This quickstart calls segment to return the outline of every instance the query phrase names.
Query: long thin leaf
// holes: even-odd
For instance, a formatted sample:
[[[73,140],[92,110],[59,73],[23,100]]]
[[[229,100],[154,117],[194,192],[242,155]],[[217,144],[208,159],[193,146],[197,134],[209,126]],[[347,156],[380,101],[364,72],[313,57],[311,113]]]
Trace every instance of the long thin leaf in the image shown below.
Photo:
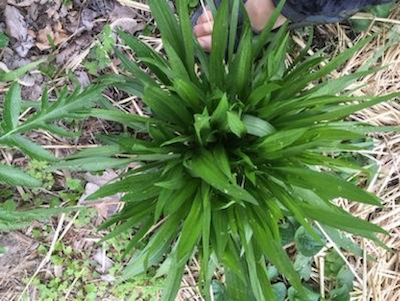
[[[280,0],[273,13],[269,19],[268,23],[263,30],[259,36],[256,42],[254,49],[253,55],[254,57],[258,57],[266,43],[271,32],[275,25],[278,18],[279,17],[286,2],[286,0]]]
[[[301,206],[306,215],[310,218],[318,221],[328,226],[331,226],[335,228],[340,229],[347,231],[351,229],[357,233],[368,232],[374,232],[379,233],[388,234],[387,231],[376,225],[355,217],[343,211],[338,211],[328,210],[320,208],[306,204],[301,204]],[[356,232],[360,230],[362,232]]]
[[[102,171],[106,169],[113,168],[119,168],[124,166],[136,160],[132,159],[121,159],[102,157],[92,157],[90,158],[85,158],[70,160],[58,163],[53,165],[50,169],[51,170],[64,169],[74,171],[92,171],[90,172],[98,171]]]
[[[358,51],[361,49],[371,41],[372,36],[361,41],[351,48],[346,50],[326,64],[326,65],[322,67],[320,71],[313,73],[308,74],[301,79],[293,83],[286,89],[277,95],[277,100],[283,99],[287,98],[292,95],[293,96],[308,85],[311,81],[317,80],[324,77],[324,76],[329,74],[340,66],[344,63]]]
[[[0,165],[0,182],[10,185],[15,186],[37,187],[41,187],[41,181],[34,178],[25,173],[20,170],[13,167],[4,165]]]
[[[169,95],[164,91],[159,88],[152,87],[148,87],[145,91],[145,97],[144,101],[162,120],[167,121],[174,121],[178,125],[185,125],[191,122],[192,118],[193,118],[187,108],[180,103],[178,99],[172,95]]]
[[[236,184],[230,183],[229,179],[225,176],[219,168],[215,166],[212,154],[205,152],[195,157],[192,161],[192,166],[194,173],[205,181],[205,182],[214,187],[223,193],[228,195],[236,199],[245,201],[254,204],[258,204],[254,197],[247,191]]]
[[[210,83],[214,86],[223,89],[225,85],[225,79],[226,75],[225,68],[225,59],[228,40],[229,14],[229,5],[228,0],[222,0],[221,6],[219,7],[217,15],[215,19],[213,32],[212,37],[212,50],[210,56]]]
[[[0,71],[0,81],[3,82],[10,81],[14,81],[19,78],[25,75],[27,72],[36,68],[42,63],[46,60],[42,59],[35,62],[30,63],[19,68],[15,70],[7,72]]]
[[[26,154],[32,158],[40,160],[49,161],[56,161],[57,159],[54,155],[49,152],[42,147],[23,137],[17,134],[12,136],[7,139],[4,140],[10,143],[8,145],[16,147]],[[2,140],[0,140],[0,143],[2,143]]]
[[[201,191],[198,191],[196,196],[194,197],[192,206],[186,219],[183,224],[182,231],[177,247],[177,251],[178,265],[185,265],[188,260],[192,254],[195,246],[197,242],[200,238],[202,230],[202,221],[201,223],[202,215],[202,200]]]
[[[184,43],[179,25],[168,4],[167,1],[159,0],[150,0],[149,3],[151,11],[155,18],[158,26],[161,32],[163,41],[171,45],[174,49],[178,56],[182,58],[185,57]]]
[[[264,137],[272,134],[277,131],[276,130],[271,124],[264,120],[260,118],[254,116],[248,115],[244,115],[242,120],[246,127],[247,131],[247,133],[258,137]]]
[[[231,95],[235,95],[237,94],[243,96],[248,91],[247,87],[249,82],[252,77],[251,71],[252,63],[252,36],[250,27],[245,27],[243,36],[242,36],[238,51],[236,55],[230,70],[231,73],[229,74],[231,87]]]
[[[154,63],[149,65],[146,60],[144,62],[150,69],[153,73],[154,72],[161,81],[166,84],[170,84],[170,81],[163,70],[165,68],[169,68],[167,63],[162,56],[157,53],[152,47],[150,47],[135,37],[124,32],[119,32],[119,36],[123,39],[124,43],[130,47],[136,54],[138,58],[142,60],[145,59],[152,59]]]
[[[276,241],[273,237],[269,229],[263,228],[254,220],[250,220],[251,226],[254,233],[254,238],[259,246],[266,256],[278,269],[282,273],[286,276],[292,285],[300,292],[304,292],[303,285],[302,287],[301,281],[297,273],[294,269],[292,264],[288,256],[284,250],[278,245]]]
[[[4,109],[4,131],[10,131],[14,129],[18,126],[20,110],[21,108],[21,90],[19,84],[16,82],[11,85],[11,86],[5,96]]]
[[[333,121],[340,120],[352,114],[361,110],[378,104],[392,99],[398,97],[400,97],[400,93],[393,93],[388,95],[377,97],[369,101],[361,103],[356,105],[352,105],[344,106],[330,112],[319,114],[316,116],[300,118],[295,121],[291,120],[292,122],[286,120],[277,124],[282,127],[292,128],[314,124],[320,122]]]
[[[156,84],[154,80],[143,71],[140,68],[136,63],[126,57],[121,51],[116,48],[115,47],[114,51],[116,55],[121,61],[123,65],[134,77],[143,82],[143,84],[149,85],[151,86]]]
[[[193,32],[192,25],[189,16],[188,8],[188,4],[187,0],[177,0],[177,8],[179,16],[180,24],[182,35],[183,42],[185,46],[185,63],[189,74],[193,80],[197,79],[194,68],[195,66],[194,45]]]
[[[374,195],[365,191],[350,183],[338,177],[328,174],[325,172],[318,172],[301,168],[281,167],[275,169],[284,173],[288,181],[294,185],[306,188],[313,187],[316,191],[320,191],[326,195],[330,196],[332,198],[342,197],[362,203],[370,204],[378,206],[381,205],[380,199]]]

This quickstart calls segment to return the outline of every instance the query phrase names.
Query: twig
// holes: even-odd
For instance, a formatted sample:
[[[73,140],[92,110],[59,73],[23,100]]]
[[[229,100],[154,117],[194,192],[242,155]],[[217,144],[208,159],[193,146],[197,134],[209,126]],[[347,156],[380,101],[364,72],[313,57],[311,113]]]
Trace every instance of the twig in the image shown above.
[[[367,256],[366,247],[363,238],[362,242],[363,252],[363,273],[362,292],[362,299],[363,301],[367,301],[367,293],[368,281],[367,262]]]
[[[398,20],[391,19],[387,18],[381,18],[370,15],[357,14],[357,15],[351,17],[351,19],[358,20],[369,20],[379,22],[395,24],[400,25],[400,21]]]
[[[148,5],[138,2],[130,0],[117,0],[120,4],[126,6],[134,8],[140,10],[150,12],[150,7]]]
[[[73,281],[68,289],[68,290],[64,298],[66,299],[64,300],[68,300],[68,298],[72,291],[76,283],[79,279],[81,277],[76,277]]]
[[[80,213],[80,211],[77,211],[73,218],[71,220],[67,225],[62,233],[59,237],[57,241],[58,242],[60,242],[62,240],[69,230],[73,225],[73,224],[79,215]]]
[[[320,290],[321,298],[324,299],[325,299],[325,277],[324,279],[325,264],[324,257],[320,256],[322,257],[317,257],[319,258],[319,262],[320,278]]]

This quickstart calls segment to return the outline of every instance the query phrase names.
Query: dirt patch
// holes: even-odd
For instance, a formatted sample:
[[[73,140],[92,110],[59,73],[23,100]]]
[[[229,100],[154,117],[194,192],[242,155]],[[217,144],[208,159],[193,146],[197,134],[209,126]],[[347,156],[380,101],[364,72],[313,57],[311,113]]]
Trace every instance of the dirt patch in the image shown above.
[[[34,0],[19,1],[15,0],[2,0],[0,14],[0,33],[5,33],[9,39],[8,46],[0,51],[0,70],[13,70],[37,60],[44,58],[48,61],[40,66],[40,73],[34,70],[22,78],[20,82],[23,87],[23,97],[32,100],[39,99],[44,86],[55,80],[60,86],[65,82],[59,79],[71,70],[77,78],[91,79],[81,64],[96,44],[97,37],[102,31],[105,24],[110,24],[116,28],[121,28],[128,32],[133,33],[144,28],[145,23],[134,9],[123,6],[113,0],[56,0],[52,1]]]
[[[0,234],[0,245],[6,248],[6,253],[0,256],[0,300],[12,300],[17,292],[21,292],[24,288],[24,284],[22,281],[26,276],[31,274],[38,264],[39,258],[36,250],[39,244],[32,239],[19,232],[15,231],[10,233],[4,233]]]

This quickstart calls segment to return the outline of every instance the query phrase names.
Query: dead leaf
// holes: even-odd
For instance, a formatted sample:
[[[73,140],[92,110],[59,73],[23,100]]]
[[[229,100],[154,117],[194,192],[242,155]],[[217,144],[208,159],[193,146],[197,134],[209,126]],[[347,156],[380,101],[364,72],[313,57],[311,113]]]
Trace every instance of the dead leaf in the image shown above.
[[[95,184],[99,186],[103,186],[109,182],[117,178],[118,176],[119,175],[112,170],[104,172],[101,176],[93,176],[92,174],[88,173],[83,177],[89,182]]]
[[[9,72],[10,71],[6,64],[5,64],[2,62],[0,62],[0,71],[7,72]]]
[[[17,8],[13,6],[7,5],[4,11],[5,20],[8,34],[13,38],[17,40],[17,43],[14,44],[14,48],[20,57],[25,57],[29,51],[34,45],[33,39],[28,33],[27,23],[26,23],[24,18],[20,12]]]
[[[20,57],[26,57],[30,49],[34,47],[35,43],[34,44],[34,39],[30,36],[28,36],[26,41],[16,43],[14,47],[16,52],[17,52]]]
[[[44,78],[41,74],[36,72],[33,72],[25,76],[20,80],[19,81],[21,85],[25,85],[24,89],[22,91],[22,97],[28,99],[35,100],[39,99],[42,95],[43,90]],[[30,84],[32,86],[27,86],[27,84],[29,85]]]
[[[58,10],[59,10],[62,3],[61,4],[61,0],[53,0],[52,3],[52,4],[46,12],[49,18],[54,18],[52,19],[57,20],[58,18]]]
[[[26,7],[30,6],[35,2],[37,1],[35,0],[23,0],[25,1],[18,2],[14,0],[8,0],[8,4],[11,4],[15,6],[22,7]]]
[[[85,175],[85,178],[88,182],[85,187],[85,192],[82,196],[79,202],[81,205],[85,201],[87,197],[95,192],[107,183],[114,179],[118,176],[114,171],[107,171],[101,176],[94,176],[89,173]],[[118,209],[122,194],[118,194],[116,195],[100,199],[95,202],[87,201],[87,204],[92,204],[97,211],[100,216],[105,219],[116,212]]]
[[[115,21],[111,24],[111,28],[114,30],[115,29],[119,29],[130,34],[133,34],[144,29],[145,25],[144,23],[138,23],[136,20],[128,18],[122,18]]]
[[[88,8],[89,8],[97,12],[98,14],[103,15],[108,15],[112,10],[114,6],[114,0],[101,0],[103,1],[95,0],[88,0],[87,3]]]
[[[118,5],[117,4],[111,13],[110,18],[111,22],[113,22],[118,19],[123,18],[130,18],[135,19],[138,17],[138,13],[132,8]]]
[[[27,29],[27,25],[24,18],[17,8],[13,6],[7,5],[4,11],[5,21],[7,27],[7,31],[9,35],[10,36],[21,42],[26,40],[27,38],[28,33]]]
[[[56,56],[56,63],[59,65],[64,65],[68,59],[74,55],[76,53],[80,51],[81,47],[74,42],[72,43],[71,43]]]
[[[36,34],[33,30],[29,29],[28,30],[28,35],[32,37],[32,38],[36,38]]]
[[[63,272],[63,266],[61,265],[55,265],[54,268],[54,273],[55,277],[59,278],[60,277],[62,276]]]
[[[26,18],[28,18],[32,20],[35,24],[38,19],[40,12],[40,8],[37,3],[34,3],[27,8],[27,13]]]
[[[49,45],[49,38],[54,39],[54,34],[50,25],[47,25],[46,27],[38,31],[37,37],[37,41],[36,46],[42,51],[50,48],[52,47]]]
[[[142,23],[138,23],[136,19],[137,17],[137,12],[133,9],[128,7],[116,6],[112,12],[110,17],[111,21],[111,28],[114,29],[120,29],[128,33],[132,34],[143,29],[145,25]]]
[[[36,83],[35,79],[32,75],[28,74],[24,76],[23,76],[20,81],[21,81],[23,86],[28,87],[33,87]]]
[[[76,71],[75,74],[77,77],[78,81],[82,88],[89,86],[91,82],[89,76],[88,76],[87,72],[86,72],[82,70],[78,70],[80,71]]]
[[[54,41],[56,45],[58,45],[65,41],[68,37],[68,35],[66,31],[64,30],[62,25],[61,22],[57,22],[53,27],[53,28],[55,32],[55,36]]]
[[[55,47],[65,41],[68,37],[67,33],[65,31],[62,27],[62,23],[58,22],[53,27],[48,24],[46,27],[40,30],[39,31],[37,35],[37,41],[36,45],[41,51],[49,49],[54,45]]]
[[[97,16],[98,16],[98,13],[88,8],[84,8],[82,11],[81,16],[81,23],[84,28],[89,31],[93,29],[94,25],[94,21]]]
[[[110,258],[106,256],[105,252],[103,250],[99,249],[95,254],[93,257],[94,261],[98,263],[99,264],[101,268],[101,272],[104,273],[108,271],[113,265],[114,263]]]
[[[106,275],[101,275],[101,277],[100,277],[102,281],[104,281],[110,283],[114,282],[116,280],[115,276],[108,274]]]

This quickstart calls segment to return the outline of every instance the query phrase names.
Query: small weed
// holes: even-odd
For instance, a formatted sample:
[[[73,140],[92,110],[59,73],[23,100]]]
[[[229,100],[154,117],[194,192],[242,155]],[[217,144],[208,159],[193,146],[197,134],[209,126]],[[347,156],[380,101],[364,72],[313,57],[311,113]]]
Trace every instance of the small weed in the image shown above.
[[[28,164],[27,171],[28,174],[34,178],[39,180],[42,181],[42,188],[47,189],[51,189],[55,183],[55,180],[51,172],[47,171],[47,167],[48,169],[49,165],[47,162],[35,160],[31,160]],[[37,191],[36,189],[33,191]]]
[[[14,193],[13,189],[11,188],[0,186],[0,201],[5,201],[11,199],[13,197]]]
[[[2,49],[6,47],[7,47],[8,43],[9,43],[9,39],[8,36],[3,33],[0,33],[0,49]]]
[[[97,216],[97,213],[95,209],[89,208],[83,208],[80,212],[80,213],[77,219],[75,220],[74,225],[78,227],[89,225],[93,219],[93,218]]]
[[[49,279],[36,278],[32,283],[38,291],[38,300],[48,301],[53,300],[102,300],[106,299],[117,300],[147,300],[158,300],[158,295],[164,282],[163,278],[156,278],[144,275],[126,283],[115,284],[107,279],[113,279],[123,268],[123,254],[125,251],[127,236],[125,235],[110,240],[102,245],[102,249],[106,252],[107,257],[114,262],[113,266],[108,270],[106,275],[98,271],[98,264],[89,256],[90,252],[81,252],[76,250],[69,245],[62,243],[57,243],[50,259],[54,268],[62,271],[60,276]],[[45,230],[34,229],[31,235],[42,240],[48,235]],[[44,243],[38,247],[38,253],[44,256],[48,252],[48,248]],[[90,209],[86,212],[93,212]],[[29,280],[25,278],[25,283]],[[67,299],[66,294],[70,294]]]
[[[82,181],[83,180],[77,179],[67,178],[65,182],[66,189],[63,191],[59,193],[59,198],[60,197],[62,201],[66,202],[72,205],[76,205],[79,200],[81,197],[84,191],[84,185]]]
[[[58,70],[55,64],[50,61],[47,63],[45,63],[40,66],[40,70],[43,74],[51,79],[54,78],[58,71]]]
[[[112,53],[113,45],[116,43],[112,35],[112,30],[110,26],[106,25],[103,29],[102,34],[101,32],[100,38],[95,47],[91,49],[88,58],[84,64],[85,67],[90,74],[96,76],[111,63],[110,54]]]

